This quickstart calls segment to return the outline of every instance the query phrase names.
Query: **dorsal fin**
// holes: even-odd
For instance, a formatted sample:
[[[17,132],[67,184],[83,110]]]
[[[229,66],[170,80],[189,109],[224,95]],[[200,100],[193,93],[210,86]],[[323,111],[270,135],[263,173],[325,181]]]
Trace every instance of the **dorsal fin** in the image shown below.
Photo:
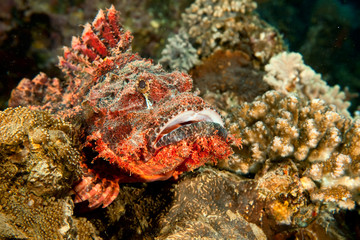
[[[81,37],[73,37],[71,47],[64,47],[64,53],[63,57],[59,57],[59,66],[65,74],[69,75],[70,79],[74,77],[87,77],[82,74],[88,74],[95,78],[99,75],[104,74],[103,69],[106,72],[111,70],[122,57],[128,58],[121,55],[126,54],[129,49],[131,53],[131,42],[133,38],[132,34],[128,31],[125,32],[120,22],[120,15],[113,5],[105,11],[100,10],[92,23],[86,23]]]

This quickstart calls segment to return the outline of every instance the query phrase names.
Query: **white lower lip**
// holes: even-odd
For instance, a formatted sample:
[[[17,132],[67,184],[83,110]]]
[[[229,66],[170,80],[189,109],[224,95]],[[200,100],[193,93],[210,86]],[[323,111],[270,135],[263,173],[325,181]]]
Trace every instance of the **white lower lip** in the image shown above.
[[[177,115],[173,118],[166,124],[160,129],[160,133],[164,131],[166,129],[179,124],[187,122],[200,122],[198,121],[214,122],[219,124],[224,127],[224,124],[220,115],[215,111],[211,109],[204,109],[204,110],[197,112],[192,110],[186,111]]]

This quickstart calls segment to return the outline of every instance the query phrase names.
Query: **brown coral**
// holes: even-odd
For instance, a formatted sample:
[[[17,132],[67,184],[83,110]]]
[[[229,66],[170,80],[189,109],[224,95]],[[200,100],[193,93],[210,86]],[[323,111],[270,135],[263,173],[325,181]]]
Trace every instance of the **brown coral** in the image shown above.
[[[220,48],[229,49],[235,49],[242,50],[255,57],[262,63],[266,62],[273,54],[283,50],[284,48],[280,34],[273,28],[252,12],[256,9],[257,5],[253,0],[197,0],[188,8],[182,16],[183,23],[183,27],[189,34],[189,40],[198,50],[198,54],[204,57],[208,56],[216,50]]]
[[[24,191],[26,189],[14,189],[5,194],[0,201],[1,206],[0,213],[0,225],[4,226],[3,231],[0,226],[0,239],[16,238],[39,239],[101,239],[96,235],[96,231],[90,222],[89,222],[84,219],[76,219],[73,215],[73,203],[70,197],[57,199],[51,198],[47,200],[42,199],[33,195],[27,195]]]
[[[247,220],[248,215],[244,213],[245,209],[249,209],[249,203],[256,193],[249,190],[255,185],[250,181],[243,181],[237,176],[227,172],[223,172],[216,170],[206,168],[199,172],[187,176],[172,189],[175,193],[169,209],[160,220],[160,232],[159,239],[209,238],[212,239],[225,238],[250,239],[266,239],[265,234],[259,227]]]
[[[73,228],[71,219],[72,211],[72,201],[69,199],[65,200],[61,199],[56,201],[52,200],[40,204],[32,199],[25,196],[20,196],[15,193],[10,196],[5,196],[7,201],[0,201],[3,208],[1,211],[6,213],[7,221],[9,225],[21,232],[28,238],[37,239],[63,239],[72,235],[70,230]],[[1,237],[9,237],[7,236],[0,236]]]
[[[23,107],[17,108],[9,108],[0,113],[0,151],[2,171],[9,173],[16,173],[20,167],[25,167],[26,171],[26,176],[22,180],[28,189],[38,195],[49,194],[54,194],[65,191],[68,191],[73,181],[80,177],[80,170],[78,164],[80,157],[79,153],[74,147],[73,130],[73,126],[61,120],[55,118],[46,112],[33,110]]]
[[[319,211],[319,204],[312,204],[308,195],[308,190],[299,175],[299,171],[295,164],[290,159],[286,159],[279,163],[273,163],[269,161],[266,162],[264,167],[261,172],[256,178],[257,182],[256,190],[258,191],[259,199],[266,201],[265,210],[267,216],[279,225],[285,225],[297,227],[306,227],[317,215]]]
[[[80,171],[78,163],[80,155],[76,148],[76,142],[72,125],[56,118],[46,112],[22,107],[9,108],[0,113],[0,225],[0,238],[62,239],[76,239],[82,228],[76,226],[73,216],[73,202],[67,194],[71,188],[72,182],[80,178]],[[96,233],[92,231],[85,234],[88,238],[92,235],[96,238]]]
[[[318,218],[319,210],[319,204],[311,202],[307,191],[298,175],[299,171],[290,159],[279,163],[266,165],[263,172],[259,173],[256,179],[246,179],[235,174],[210,168],[204,168],[186,176],[173,188],[174,195],[169,209],[163,215],[160,220],[160,232],[159,239],[208,238],[274,239],[274,236],[291,229],[295,233],[308,232],[311,236],[315,236],[325,231],[326,227],[318,223],[311,223]],[[337,227],[328,225],[328,230],[335,231]],[[315,225],[317,231],[310,230]],[[322,236],[332,236],[326,233]]]
[[[242,102],[247,101],[252,101],[257,96],[261,95],[268,89],[268,85],[262,80],[263,74],[259,71],[255,71],[253,64],[252,64],[250,56],[241,51],[218,50],[209,57],[203,60],[202,63],[190,70],[189,74],[191,75],[194,81],[194,87],[199,89],[202,94],[206,93],[207,91],[225,93],[233,93],[238,97],[238,101]]]

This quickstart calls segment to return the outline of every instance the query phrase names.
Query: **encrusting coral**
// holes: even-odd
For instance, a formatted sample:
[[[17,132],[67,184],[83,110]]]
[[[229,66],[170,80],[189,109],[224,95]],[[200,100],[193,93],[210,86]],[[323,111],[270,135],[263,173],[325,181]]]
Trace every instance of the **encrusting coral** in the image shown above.
[[[16,108],[9,108],[0,113],[0,154],[2,167],[4,167],[18,170],[19,166],[25,167],[27,175],[25,184],[28,189],[38,195],[53,195],[60,192],[68,191],[74,181],[80,177],[80,168],[78,164],[81,155],[75,147],[75,139],[73,139],[74,130],[72,125],[62,120],[57,119],[43,111],[31,110],[25,107],[18,107]],[[6,172],[13,172],[5,169],[2,170]]]
[[[73,182],[79,179],[81,173],[79,165],[80,154],[76,147],[76,141],[73,126],[65,121],[57,119],[45,111],[33,110],[23,107],[9,108],[0,113],[0,217],[0,234],[0,238],[62,239],[70,238],[77,239],[77,235],[81,233],[85,236],[96,236],[94,232],[82,232],[82,225],[76,226],[78,220],[73,217],[73,203],[68,194],[71,189]]]
[[[59,240],[64,239],[74,239],[78,240],[89,239],[95,239],[99,240],[102,239],[96,235],[96,230],[90,222],[83,218],[76,219],[73,215],[73,209],[74,205],[70,197],[55,199],[53,198],[46,200],[40,198],[21,191],[16,192],[12,190],[4,195],[0,201],[1,206],[0,213],[0,239],[11,239],[15,238],[26,239],[35,239],[39,240],[44,239],[55,239]]]
[[[238,47],[244,45],[250,46],[255,56],[263,61],[269,58],[268,54],[273,51],[277,51],[282,49],[281,38],[271,26],[259,19],[257,15],[253,13],[257,6],[255,2],[251,0],[197,0],[188,8],[182,16],[183,24],[183,28],[188,30],[189,34],[190,40],[194,45],[199,46],[198,53],[204,56],[208,56],[218,48],[226,47],[231,48]]]
[[[359,143],[360,133],[360,120],[353,121],[337,113],[334,105],[327,105],[323,100],[317,99],[309,101],[294,94],[285,94],[275,91],[269,91],[249,103],[244,103],[237,109],[233,109],[233,119],[228,122],[231,131],[243,139],[243,148],[227,162],[223,163],[231,169],[244,174],[257,172],[266,161],[275,162],[287,158],[292,160],[298,167],[300,176],[307,184],[313,200],[329,204],[331,209],[345,208],[346,209],[354,209],[354,201],[358,201],[357,194],[360,188],[360,147]]]
[[[337,107],[337,111],[347,117],[351,116],[347,109],[350,105],[350,104],[345,93],[341,91],[338,85],[331,87],[326,84],[326,82],[321,79],[321,75],[316,73],[312,68],[304,64],[302,57],[299,53],[290,52],[284,52],[272,57],[269,62],[265,67],[266,73],[263,80],[268,83],[273,89],[285,94],[295,92],[309,100],[320,98],[329,104],[333,104]]]
[[[306,236],[310,239],[336,239],[343,238],[346,234],[342,233],[338,225],[329,222],[324,224],[317,218],[323,217],[320,208],[320,204],[311,202],[308,192],[301,180],[297,167],[289,159],[279,163],[266,165],[263,171],[258,174],[255,179],[249,179],[227,171],[223,171],[213,168],[205,167],[188,174],[171,189],[173,195],[168,210],[163,212],[159,221],[159,232],[158,239],[210,238],[215,239],[276,239],[284,234]],[[329,221],[334,219],[327,217]],[[318,229],[313,232],[313,228]]]
[[[237,176],[228,172],[223,172],[209,168],[205,168],[193,174],[188,175],[179,182],[173,189],[174,195],[170,208],[160,220],[159,226],[160,230],[159,239],[200,239],[204,238],[217,239],[225,239],[229,238],[242,239],[266,239],[264,232],[256,225],[248,221],[246,215],[242,213],[248,203],[247,196],[254,194],[250,191],[250,187],[253,186],[252,182],[243,181]]]
[[[256,7],[256,3],[250,0],[233,1],[223,0],[214,1],[202,0],[196,0],[190,7],[186,9],[182,17],[184,28],[189,30],[189,34],[196,44],[202,45],[200,52],[201,54],[208,55],[220,45],[230,44],[230,46],[234,46],[240,42],[240,32],[244,31],[245,26],[247,26],[246,22],[246,16],[249,16]],[[241,21],[238,20],[242,17]]]
[[[264,74],[260,71],[255,71],[252,62],[251,57],[242,51],[218,50],[207,58],[203,59],[201,64],[192,68],[188,73],[194,78],[194,88],[199,89],[205,99],[207,94],[216,92],[225,93],[233,93],[237,98],[237,103],[247,101],[252,101],[255,97],[260,95],[267,91],[269,87],[262,79]],[[212,103],[217,105],[217,102]]]

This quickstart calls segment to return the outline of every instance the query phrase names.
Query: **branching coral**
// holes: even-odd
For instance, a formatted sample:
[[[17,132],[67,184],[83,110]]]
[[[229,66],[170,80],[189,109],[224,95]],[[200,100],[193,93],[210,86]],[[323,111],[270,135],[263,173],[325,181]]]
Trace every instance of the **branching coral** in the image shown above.
[[[312,68],[304,64],[302,57],[299,53],[293,53],[283,52],[271,58],[269,63],[264,67],[267,73],[264,77],[264,81],[268,83],[272,88],[282,93],[296,92],[300,95],[305,97],[309,100],[319,98],[324,100],[329,104],[333,104],[337,107],[337,111],[347,117],[351,114],[346,110],[350,106],[350,102],[346,100],[346,96],[344,92],[340,91],[340,87],[337,85],[333,87],[328,86],[325,81],[321,80],[321,75],[316,73]]]
[[[168,39],[168,43],[162,52],[162,58],[158,61],[166,68],[172,70],[187,71],[195,65],[199,64],[199,59],[195,48],[190,44],[189,39],[187,32],[181,31],[180,33]]]
[[[233,122],[230,126],[231,130],[243,139],[243,149],[228,162],[232,169],[245,173],[251,172],[256,173],[266,160],[273,161],[280,161],[285,158],[290,158],[295,162],[299,169],[301,177],[307,177],[313,181],[318,182],[320,188],[311,188],[313,200],[330,203],[331,201],[335,207],[352,209],[360,186],[359,182],[360,170],[360,147],[359,143],[360,133],[360,121],[353,122],[336,112],[336,108],[332,105],[327,105],[324,101],[317,99],[308,101],[293,94],[286,95],[275,91],[268,91],[262,96],[257,98],[251,103],[245,103],[235,110]],[[342,198],[345,202],[336,202]]]

